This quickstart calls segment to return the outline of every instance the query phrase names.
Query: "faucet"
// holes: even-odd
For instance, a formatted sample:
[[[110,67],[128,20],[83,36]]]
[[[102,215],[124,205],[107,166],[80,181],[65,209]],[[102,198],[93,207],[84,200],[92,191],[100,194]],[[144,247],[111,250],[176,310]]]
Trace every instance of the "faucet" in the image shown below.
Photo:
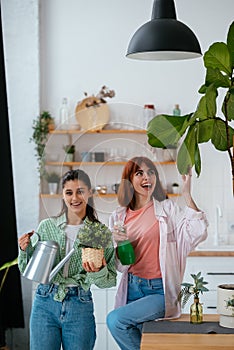
[[[216,205],[215,212],[215,223],[214,240],[214,246],[218,246],[219,244],[219,218],[222,217],[222,213],[221,208],[219,205]]]

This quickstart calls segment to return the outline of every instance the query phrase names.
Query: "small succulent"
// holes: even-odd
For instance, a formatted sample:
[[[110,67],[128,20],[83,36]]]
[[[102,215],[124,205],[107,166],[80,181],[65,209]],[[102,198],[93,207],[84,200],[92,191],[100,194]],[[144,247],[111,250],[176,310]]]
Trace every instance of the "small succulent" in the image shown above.
[[[111,245],[112,241],[112,234],[111,232],[106,225],[99,222],[93,222],[87,219],[84,220],[84,225],[79,231],[78,237],[80,242],[81,247],[88,247],[100,249],[101,248],[105,248]]]
[[[71,154],[75,153],[75,145],[65,145],[63,148],[66,153]]]
[[[178,297],[177,301],[181,302],[182,309],[184,307],[192,295],[196,298],[199,298],[199,293],[204,294],[202,293],[210,290],[205,287],[206,284],[207,286],[208,282],[204,281],[203,277],[201,277],[201,272],[197,273],[199,274],[191,274],[191,276],[194,280],[194,283],[186,283],[186,282],[181,284],[183,287],[178,296]]]

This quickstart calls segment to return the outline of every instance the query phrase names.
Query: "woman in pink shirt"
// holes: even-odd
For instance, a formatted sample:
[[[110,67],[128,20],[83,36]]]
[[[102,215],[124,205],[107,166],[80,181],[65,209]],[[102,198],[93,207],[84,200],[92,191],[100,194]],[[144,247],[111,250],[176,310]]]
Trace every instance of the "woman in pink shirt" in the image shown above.
[[[177,299],[180,290],[186,263],[186,256],[202,241],[206,239],[208,225],[205,214],[198,209],[191,195],[191,171],[186,175],[182,175],[183,186],[182,193],[187,206],[182,210],[175,202],[167,198],[161,185],[157,169],[152,161],[145,157],[135,157],[127,162],[123,171],[121,183],[118,192],[118,200],[120,205],[110,217],[110,224],[116,247],[118,242],[126,240],[126,233],[121,232],[116,224],[117,220],[123,222],[129,239],[133,245],[136,258],[134,264],[126,266],[121,264],[116,253],[117,269],[123,274],[117,291],[115,309],[107,315],[107,325],[112,335],[122,350],[139,350],[140,346],[142,325],[146,321],[165,318],[176,318],[180,316],[181,312]]]

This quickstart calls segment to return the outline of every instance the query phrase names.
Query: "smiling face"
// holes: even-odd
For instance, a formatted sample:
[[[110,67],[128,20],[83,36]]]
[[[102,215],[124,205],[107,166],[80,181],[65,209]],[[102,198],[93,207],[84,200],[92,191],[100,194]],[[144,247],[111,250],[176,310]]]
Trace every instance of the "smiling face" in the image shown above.
[[[151,199],[151,198],[156,185],[156,177],[154,169],[150,168],[144,163],[142,163],[139,168],[134,174],[132,178],[132,184],[134,188],[136,197],[137,200],[149,201],[147,200]]]
[[[68,217],[70,216],[74,216],[74,214],[80,218],[84,218],[86,214],[86,208],[88,201],[88,200],[92,195],[91,191],[88,187],[84,182],[80,180],[75,179],[73,180],[68,181],[64,184],[63,191],[63,198],[68,210]]]

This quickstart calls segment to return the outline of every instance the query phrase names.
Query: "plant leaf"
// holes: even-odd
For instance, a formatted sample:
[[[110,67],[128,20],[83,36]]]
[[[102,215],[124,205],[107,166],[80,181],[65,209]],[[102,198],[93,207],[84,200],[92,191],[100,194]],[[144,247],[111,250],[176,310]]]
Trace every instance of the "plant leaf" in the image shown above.
[[[234,92],[232,89],[230,92],[230,89],[226,96],[223,103],[222,107],[222,111],[223,113],[229,121],[234,120]],[[226,111],[225,108],[225,101],[226,103]]]
[[[231,58],[232,69],[233,67],[234,69],[234,23],[233,21],[231,25],[230,25],[227,37],[227,44],[228,48]]]
[[[148,142],[151,146],[161,148],[165,147],[169,145],[176,145],[188,126],[188,119],[190,118],[190,114],[183,116],[176,116],[158,115],[149,122],[147,130]]]
[[[14,265],[18,264],[18,257],[16,258],[15,259],[11,261],[6,263],[0,267],[0,271],[4,269],[8,268]]]
[[[225,122],[221,119],[216,117],[213,128],[213,132],[211,140],[215,148],[221,151],[225,151],[228,149],[227,136],[226,131],[226,127]],[[230,132],[230,136],[232,136],[234,130],[230,127],[228,129]]]
[[[194,158],[195,166],[195,170],[198,177],[200,176],[201,170],[201,162],[200,151],[198,145],[199,144],[195,144],[195,153]]]
[[[207,142],[212,138],[213,130],[213,126],[215,122],[215,120],[213,119],[208,119],[197,123],[197,135],[198,143],[202,143]]]
[[[228,48],[226,44],[222,42],[218,42],[211,45],[208,50],[204,55],[204,64],[206,68],[210,67],[214,69],[218,68],[219,70],[225,72],[230,78],[232,73],[232,68],[231,59]]]
[[[192,119],[194,120],[198,120],[196,119],[202,120],[206,119],[208,115],[206,99],[206,96],[203,96],[200,100],[198,104],[197,109],[194,113]]]
[[[232,87],[231,86],[231,81],[227,75],[225,75],[217,68],[208,67],[207,69],[205,86],[207,87],[212,84],[217,88],[221,87],[226,88]],[[200,90],[199,91],[200,93]]]
[[[179,150],[177,157],[177,166],[180,173],[181,174],[186,174],[188,173],[188,169],[194,165],[195,159],[195,150],[197,141],[195,140],[197,139],[196,134],[196,127],[192,125],[189,129],[184,141],[183,142]]]
[[[207,107],[207,111],[208,117],[214,117],[216,114],[216,98],[218,94],[217,95],[217,90],[214,85],[215,84],[211,84],[208,88],[206,92],[205,98]]]

